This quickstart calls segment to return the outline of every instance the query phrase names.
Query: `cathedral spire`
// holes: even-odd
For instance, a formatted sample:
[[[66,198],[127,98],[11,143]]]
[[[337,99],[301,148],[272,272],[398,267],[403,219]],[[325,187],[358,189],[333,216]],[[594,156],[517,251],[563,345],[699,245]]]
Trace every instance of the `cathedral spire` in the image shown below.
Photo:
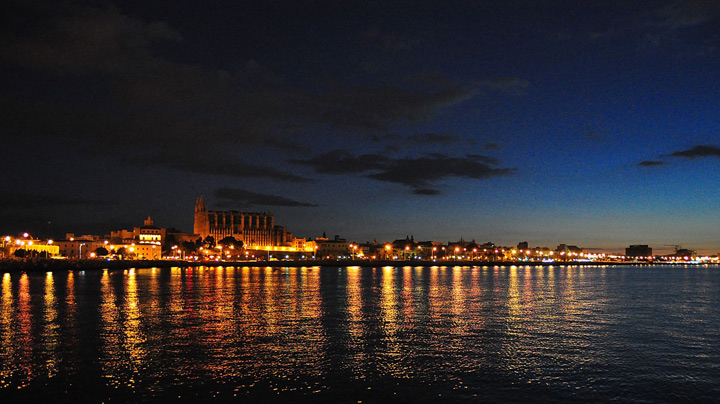
[[[202,196],[201,196],[197,198],[195,206],[195,212],[201,212],[205,211],[204,201]]]

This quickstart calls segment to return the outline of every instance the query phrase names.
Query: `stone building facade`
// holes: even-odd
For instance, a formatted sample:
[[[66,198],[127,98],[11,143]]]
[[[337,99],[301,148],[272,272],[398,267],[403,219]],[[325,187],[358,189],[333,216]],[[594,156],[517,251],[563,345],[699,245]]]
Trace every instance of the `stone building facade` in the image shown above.
[[[229,236],[243,242],[245,246],[249,248],[267,246],[289,246],[287,228],[280,226],[275,226],[273,213],[267,212],[213,211],[206,210],[202,196],[196,200],[194,216],[194,233],[200,237],[205,238],[210,235],[217,241]]]

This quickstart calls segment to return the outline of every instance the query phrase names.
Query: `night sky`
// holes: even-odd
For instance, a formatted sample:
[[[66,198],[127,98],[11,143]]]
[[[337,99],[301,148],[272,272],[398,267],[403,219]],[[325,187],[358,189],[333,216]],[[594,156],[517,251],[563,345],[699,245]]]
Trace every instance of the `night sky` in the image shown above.
[[[3,5],[0,45],[0,169],[0,233],[30,230],[45,238],[49,221],[52,237],[70,233],[103,233],[139,225],[150,214],[158,225],[191,232],[195,199],[202,194],[209,209],[274,212],[277,222],[298,236],[340,235],[352,241],[385,241],[412,235],[418,240],[494,242],[501,245],[555,246],[562,243],[620,251],[629,244],[650,244],[658,252],[672,250],[672,243],[712,254],[720,251],[720,11],[719,1],[519,1],[301,2],[270,1],[74,2],[22,0]]]

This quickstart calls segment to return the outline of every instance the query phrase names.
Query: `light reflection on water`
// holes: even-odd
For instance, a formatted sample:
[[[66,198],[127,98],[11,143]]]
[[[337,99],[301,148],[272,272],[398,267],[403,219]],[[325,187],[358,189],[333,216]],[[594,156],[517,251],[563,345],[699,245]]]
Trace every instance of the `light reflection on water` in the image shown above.
[[[435,267],[319,268],[208,267],[87,272],[83,271],[3,275],[0,308],[0,397],[41,399],[80,398],[84,401],[144,401],[164,398],[233,400],[238,398],[336,401],[443,400],[462,401],[477,397],[486,401],[602,400],[635,401],[711,400],[720,395],[720,269],[716,267],[671,268],[667,267]]]

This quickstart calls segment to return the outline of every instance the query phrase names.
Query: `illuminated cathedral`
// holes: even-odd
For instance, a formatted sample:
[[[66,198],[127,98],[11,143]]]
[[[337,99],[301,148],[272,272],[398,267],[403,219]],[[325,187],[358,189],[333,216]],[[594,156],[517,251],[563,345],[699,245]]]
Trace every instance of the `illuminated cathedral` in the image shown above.
[[[267,246],[288,246],[288,233],[285,227],[274,225],[274,215],[269,212],[258,213],[254,212],[226,211],[208,211],[205,207],[203,199],[201,195],[196,202],[194,216],[194,233],[203,238],[210,236],[217,241],[230,236],[243,243],[248,248],[261,248]]]

